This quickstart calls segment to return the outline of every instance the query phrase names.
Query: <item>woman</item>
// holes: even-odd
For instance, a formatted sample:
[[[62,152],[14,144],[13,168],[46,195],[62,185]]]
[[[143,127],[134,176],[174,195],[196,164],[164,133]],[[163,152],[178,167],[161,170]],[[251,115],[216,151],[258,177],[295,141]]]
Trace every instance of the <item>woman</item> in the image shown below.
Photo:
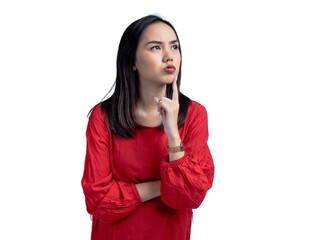
[[[92,216],[92,239],[143,240],[190,239],[192,209],[198,208],[212,185],[214,173],[213,159],[207,144],[208,136],[208,121],[206,109],[199,103],[191,100],[179,91],[181,76],[181,53],[180,42],[174,27],[168,22],[157,16],[150,15],[133,22],[125,31],[120,42],[117,59],[117,72],[115,90],[112,96],[94,107],[89,118],[86,135],[87,139],[87,147],[82,185],[86,201],[87,210]]]

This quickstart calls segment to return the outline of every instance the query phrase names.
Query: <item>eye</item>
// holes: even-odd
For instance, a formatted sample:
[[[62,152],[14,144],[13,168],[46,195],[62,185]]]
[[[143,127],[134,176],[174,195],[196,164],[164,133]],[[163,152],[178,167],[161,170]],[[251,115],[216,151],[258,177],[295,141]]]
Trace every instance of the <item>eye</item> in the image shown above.
[[[177,45],[173,45],[172,48],[173,49],[175,50],[179,49],[179,46],[176,44]]]
[[[160,50],[160,46],[156,45],[152,47],[151,46],[151,50]]]

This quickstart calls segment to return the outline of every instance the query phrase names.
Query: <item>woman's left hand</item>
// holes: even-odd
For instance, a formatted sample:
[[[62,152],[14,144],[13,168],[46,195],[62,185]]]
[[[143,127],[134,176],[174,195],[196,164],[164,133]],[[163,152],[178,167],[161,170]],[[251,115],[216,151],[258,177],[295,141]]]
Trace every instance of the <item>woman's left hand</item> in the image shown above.
[[[178,125],[177,123],[179,111],[179,96],[177,84],[177,79],[176,77],[172,84],[173,88],[173,94],[172,99],[166,98],[168,97],[163,97],[159,100],[156,96],[154,99],[158,107],[158,111],[162,120],[163,126],[164,126],[164,130],[166,133],[168,137],[168,139],[175,139],[180,138],[178,130]]]

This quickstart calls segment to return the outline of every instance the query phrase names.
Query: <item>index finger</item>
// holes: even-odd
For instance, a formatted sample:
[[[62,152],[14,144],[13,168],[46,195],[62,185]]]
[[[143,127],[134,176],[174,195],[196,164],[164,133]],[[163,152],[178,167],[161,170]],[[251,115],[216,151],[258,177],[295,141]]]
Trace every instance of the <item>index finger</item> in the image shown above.
[[[172,99],[173,101],[177,101],[178,103],[179,97],[177,83],[177,76],[173,82],[172,86],[173,88],[173,92]]]

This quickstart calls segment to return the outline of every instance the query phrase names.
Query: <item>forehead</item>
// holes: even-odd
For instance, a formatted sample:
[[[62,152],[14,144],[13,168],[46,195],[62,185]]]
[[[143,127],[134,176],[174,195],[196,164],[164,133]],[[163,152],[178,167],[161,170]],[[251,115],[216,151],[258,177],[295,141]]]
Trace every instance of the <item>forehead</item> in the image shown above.
[[[175,33],[171,27],[164,23],[160,22],[158,23],[154,23],[148,26],[141,35],[140,42],[146,42],[154,40],[161,41],[168,41],[177,40],[177,37]]]

